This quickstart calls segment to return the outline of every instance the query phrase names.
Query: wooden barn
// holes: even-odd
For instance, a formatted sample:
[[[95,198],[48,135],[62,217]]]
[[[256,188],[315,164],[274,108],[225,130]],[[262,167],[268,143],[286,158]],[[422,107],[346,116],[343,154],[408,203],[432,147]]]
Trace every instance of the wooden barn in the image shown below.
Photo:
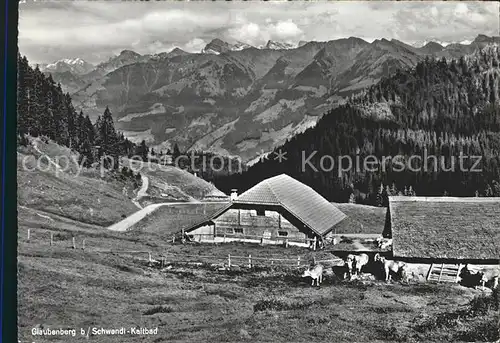
[[[411,266],[419,268],[426,280],[455,282],[459,281],[460,270],[465,264],[470,269],[498,268],[500,256],[500,198],[483,198],[423,197],[394,196],[389,198],[389,206],[384,235],[392,237],[392,252],[394,259],[407,262]]]
[[[229,241],[233,240],[271,243],[280,244],[286,242],[291,245],[309,246],[313,241],[320,242],[338,224],[345,219],[346,215],[311,188],[285,174],[282,174],[265,180],[238,196],[233,195],[230,203],[204,222],[185,229],[185,233],[193,239],[199,241]]]

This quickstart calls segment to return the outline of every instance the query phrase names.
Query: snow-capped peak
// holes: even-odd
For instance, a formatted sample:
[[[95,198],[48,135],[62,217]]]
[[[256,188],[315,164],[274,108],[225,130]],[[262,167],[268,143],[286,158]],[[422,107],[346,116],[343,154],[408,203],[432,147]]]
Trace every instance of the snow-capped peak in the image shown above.
[[[277,42],[269,40],[265,46],[266,49],[282,50],[285,49],[291,49],[295,48],[295,46],[289,43],[283,42]]]
[[[208,48],[206,48],[202,50],[202,53],[208,54],[212,54],[219,55],[220,53],[220,52],[210,48],[206,49]]]
[[[206,45],[204,49],[202,49],[201,53],[212,54],[218,54],[223,53],[229,51],[238,51],[243,50],[249,48],[253,47],[252,46],[242,42],[236,42],[235,44],[231,44],[216,38]]]
[[[76,58],[74,59],[65,59],[61,60],[61,61],[71,65],[84,65],[88,62],[86,62],[80,58]]]
[[[75,74],[84,74],[90,72],[94,67],[93,65],[87,62],[80,58],[65,58],[67,59],[62,59],[58,61],[48,64],[44,67],[44,71],[49,72],[65,72],[69,71]]]
[[[241,42],[235,42],[237,43],[233,44],[231,50],[236,51],[244,50],[245,49],[252,48],[252,46],[248,44]]]

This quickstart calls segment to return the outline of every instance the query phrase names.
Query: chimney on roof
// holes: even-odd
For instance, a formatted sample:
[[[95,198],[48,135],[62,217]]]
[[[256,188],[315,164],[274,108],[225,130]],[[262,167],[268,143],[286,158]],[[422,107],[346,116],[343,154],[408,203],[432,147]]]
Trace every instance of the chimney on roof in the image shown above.
[[[237,189],[231,189],[230,199],[231,201],[235,200],[238,196]]]

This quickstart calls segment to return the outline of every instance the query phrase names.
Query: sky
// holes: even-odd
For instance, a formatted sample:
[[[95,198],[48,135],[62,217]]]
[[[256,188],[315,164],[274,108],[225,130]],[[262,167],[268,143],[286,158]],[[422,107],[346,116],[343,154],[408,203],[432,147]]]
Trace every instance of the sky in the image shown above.
[[[410,44],[420,43],[432,40],[444,43],[471,41],[479,34],[499,35],[499,2],[452,2],[412,1],[406,2],[384,1],[353,1],[331,2],[276,1],[272,2],[252,1],[243,2],[239,1],[160,1],[156,2],[104,1],[44,1],[22,0],[19,6],[19,48],[22,55],[26,55],[31,63],[49,63],[65,58],[81,58],[93,64],[101,62],[125,49],[133,50],[141,54],[167,52],[177,47],[190,52],[200,52],[203,47],[215,37],[231,43],[239,41],[256,46],[264,45],[268,39],[296,44],[301,40],[325,41],[354,36],[370,41],[382,38],[400,40]]]

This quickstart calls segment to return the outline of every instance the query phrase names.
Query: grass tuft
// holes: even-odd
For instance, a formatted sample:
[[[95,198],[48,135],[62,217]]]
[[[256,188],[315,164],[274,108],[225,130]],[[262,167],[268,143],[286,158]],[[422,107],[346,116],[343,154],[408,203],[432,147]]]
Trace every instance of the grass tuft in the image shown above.
[[[471,300],[466,309],[459,310],[451,312],[442,312],[420,321],[414,328],[418,333],[427,334],[443,330],[454,330],[453,340],[497,341],[500,337],[499,326],[498,327],[499,317],[498,311],[500,307],[498,289],[496,289],[489,295],[484,295],[477,296]]]
[[[153,315],[159,313],[169,313],[173,312],[173,308],[169,306],[157,306],[155,307],[147,310],[142,314],[145,315]]]
[[[301,299],[275,298],[271,298],[269,299],[261,300],[257,302],[254,306],[254,312],[264,311],[269,310],[279,311],[298,310],[304,309],[309,307],[315,303],[312,301],[306,301]]]

